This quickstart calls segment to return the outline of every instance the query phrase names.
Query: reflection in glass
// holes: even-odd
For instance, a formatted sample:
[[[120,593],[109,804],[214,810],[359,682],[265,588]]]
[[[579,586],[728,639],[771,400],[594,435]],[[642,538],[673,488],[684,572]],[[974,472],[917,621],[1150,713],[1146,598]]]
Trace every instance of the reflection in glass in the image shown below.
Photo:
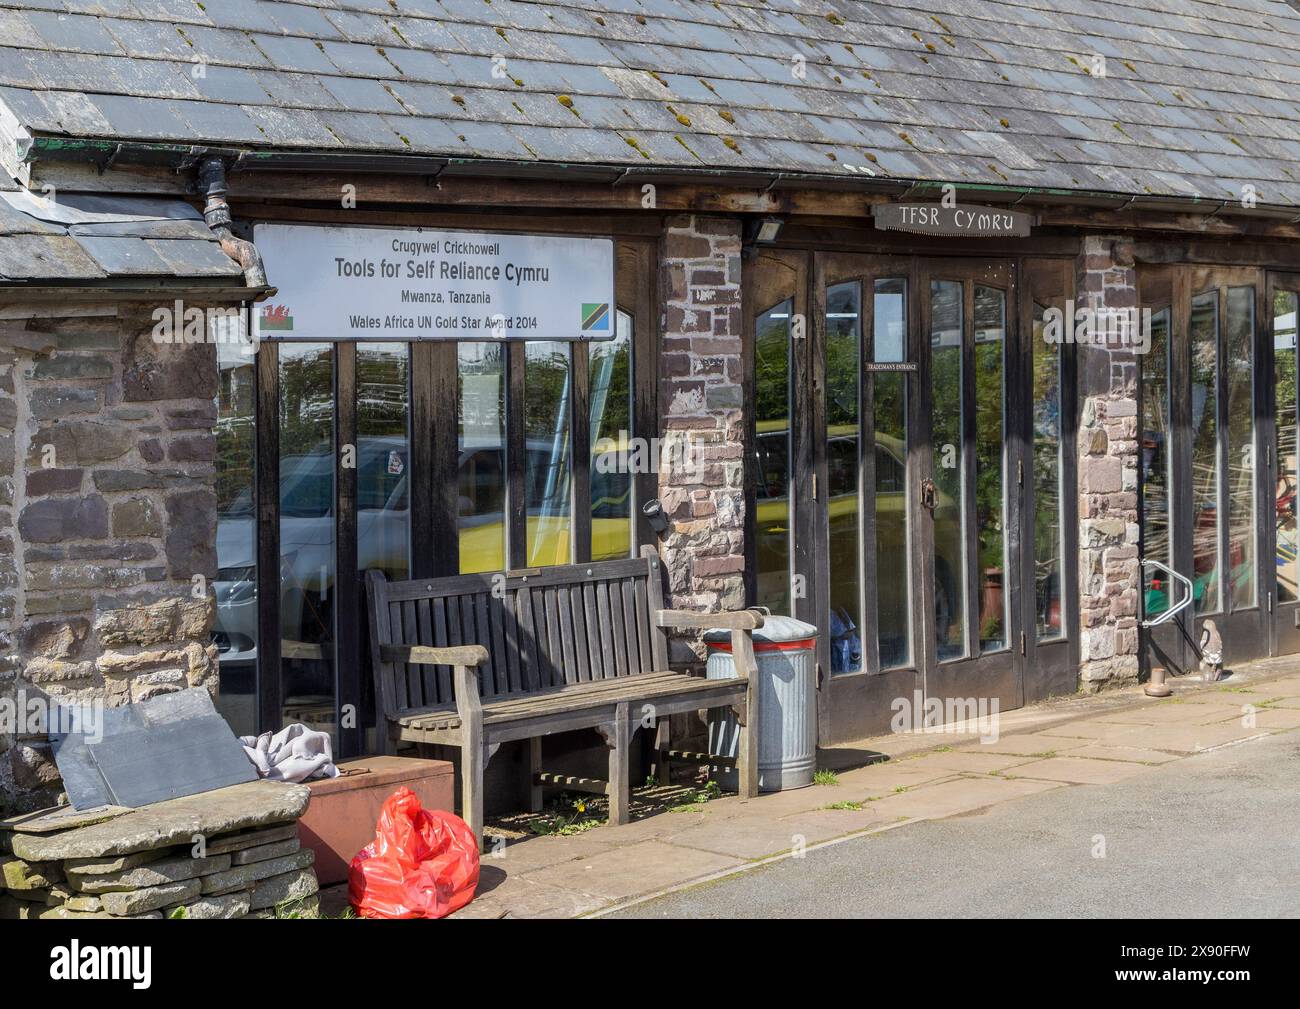
[[[1005,507],[1003,450],[1004,440],[1004,400],[1003,363],[1005,340],[1005,294],[1000,290],[976,286],[974,298],[974,356],[976,395],[976,459],[975,502],[981,594],[979,617],[980,648],[985,652],[1004,648],[1008,645],[1009,605],[1006,577]]]
[[[1063,636],[1062,612],[1063,543],[1061,475],[1062,471],[1061,344],[1044,340],[1044,318],[1046,306],[1034,304],[1032,351],[1033,390],[1031,404],[1033,415],[1034,556],[1036,635],[1040,642]]]
[[[1293,602],[1300,598],[1300,573],[1297,560],[1298,549],[1296,496],[1300,481],[1300,444],[1297,437],[1297,314],[1300,307],[1300,295],[1293,291],[1276,291],[1273,304],[1274,363],[1275,373],[1277,481],[1275,492],[1276,580],[1279,602]]]
[[[390,579],[408,578],[410,545],[409,345],[404,343],[358,343],[356,348],[357,446],[357,570],[379,569]],[[374,712],[370,648],[365,645],[370,631],[364,605],[360,614],[360,680],[363,698],[362,710]],[[369,719],[364,727],[367,753],[374,748],[374,727]]]
[[[1141,448],[1142,486],[1142,554],[1173,568],[1172,540],[1170,534],[1170,439],[1171,435],[1170,368],[1170,309],[1166,307],[1153,312],[1151,320],[1151,339],[1148,353],[1140,356],[1142,412]],[[1144,611],[1148,619],[1166,611],[1176,590],[1168,575],[1153,568],[1144,568]]]
[[[253,492],[255,475],[255,359],[239,344],[224,342],[217,345],[219,375],[216,433],[217,558],[216,613],[212,637],[219,654],[219,694],[215,704],[237,735],[257,734],[256,644],[257,640],[256,526]]]
[[[904,666],[910,661],[910,594],[909,527],[907,507],[907,476],[906,374],[879,371],[871,376],[874,386],[875,531],[877,555],[876,589],[877,593],[878,642],[881,668]],[[875,362],[903,362],[906,358],[907,332],[907,282],[902,279],[883,279],[874,281],[873,334]]]
[[[940,661],[968,655],[966,631],[966,570],[962,522],[964,473],[961,421],[964,404],[963,361],[963,285],[959,282],[931,281],[931,346],[933,479],[937,489],[933,518],[934,539],[935,619],[936,653]]]
[[[790,549],[791,527],[790,490],[790,392],[789,327],[792,304],[789,300],[763,313],[756,321],[755,348],[755,382],[756,564],[757,604],[767,607],[775,614],[790,614]]]
[[[1251,287],[1234,287],[1227,290],[1224,329],[1224,351],[1227,386],[1227,425],[1228,557],[1229,596],[1233,610],[1254,606],[1256,601],[1255,474],[1253,356],[1255,289]]]
[[[301,722],[332,735],[337,746],[335,702],[336,682],[334,666],[335,502],[334,405],[334,350],[331,344],[284,344],[280,346],[279,369],[280,407],[280,596],[282,639],[281,685],[284,723]]]
[[[570,344],[562,342],[529,341],[525,351],[525,409],[526,451],[525,484],[527,520],[527,566],[567,565],[571,560],[570,537],[571,522],[570,455],[569,451],[571,382],[570,377]]]
[[[392,579],[406,579],[409,568],[409,532],[408,345],[401,343],[361,343],[357,345],[357,507],[358,569],[364,571],[375,567]]]
[[[458,343],[458,509],[459,571],[465,573],[503,570],[506,566],[505,547],[505,377],[507,344],[485,343]]]
[[[632,550],[633,461],[632,386],[632,359],[633,319],[627,312],[616,313],[616,332],[614,340],[590,343],[589,350],[589,434],[591,448],[590,474],[591,522],[591,556],[593,560],[611,559],[629,556]]]
[[[1193,577],[1196,613],[1217,612],[1220,606],[1219,583],[1219,532],[1220,515],[1218,505],[1219,474],[1216,377],[1218,361],[1218,291],[1213,290],[1192,298],[1190,346],[1191,362],[1191,387],[1193,558]]]
[[[860,631],[862,608],[860,570],[861,566],[859,472],[859,385],[861,314],[860,307],[861,289],[857,283],[845,283],[828,288],[826,306],[826,400],[829,536],[829,558],[831,673],[857,672],[863,668]]]

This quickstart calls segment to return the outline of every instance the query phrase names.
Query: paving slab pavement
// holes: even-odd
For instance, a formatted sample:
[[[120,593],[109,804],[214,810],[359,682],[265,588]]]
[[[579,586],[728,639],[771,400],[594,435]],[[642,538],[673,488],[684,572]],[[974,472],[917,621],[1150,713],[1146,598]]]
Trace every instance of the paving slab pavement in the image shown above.
[[[838,783],[765,795],[749,800],[728,796],[617,826],[600,825],[574,837],[532,837],[484,859],[483,892],[459,917],[563,917],[600,913],[790,856],[802,850],[928,821],[968,815],[1057,789],[1088,788],[1103,802],[1107,786],[1143,775],[1158,775],[1193,754],[1241,745],[1300,728],[1300,659],[1268,661],[1236,672],[1228,684],[1203,684],[1187,678],[1173,679],[1174,699],[1148,699],[1136,688],[1090,698],[1067,698],[1000,715],[998,739],[981,743],[978,733],[909,733],[873,738],[819,751],[819,766],[837,771]],[[1254,705],[1253,720],[1242,721],[1243,705]]]

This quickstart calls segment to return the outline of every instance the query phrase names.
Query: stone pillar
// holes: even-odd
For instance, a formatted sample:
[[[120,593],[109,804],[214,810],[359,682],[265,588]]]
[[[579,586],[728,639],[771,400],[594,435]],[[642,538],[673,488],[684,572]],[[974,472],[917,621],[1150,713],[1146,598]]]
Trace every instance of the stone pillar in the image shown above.
[[[1088,692],[1135,683],[1138,677],[1138,607],[1141,582],[1139,565],[1137,400],[1138,360],[1131,346],[1112,340],[1107,343],[1081,342],[1078,349],[1081,415],[1078,438],[1081,651],[1079,676],[1080,688]],[[1085,239],[1076,267],[1076,304],[1079,309],[1130,309],[1138,305],[1132,244],[1120,238],[1090,236]]]
[[[662,312],[659,397],[660,433],[665,442],[660,456],[659,493],[672,528],[661,540],[661,554],[668,572],[670,607],[695,610],[737,609],[744,606],[744,460],[741,287],[741,224],[737,219],[681,216],[669,219],[661,246],[660,280]],[[685,642],[674,642],[675,660],[689,660]]]
[[[36,698],[116,706],[191,686],[217,687],[216,651],[210,642],[216,560],[215,433],[216,358],[213,344],[156,343],[149,308],[92,307],[62,316],[35,309],[21,317],[9,306],[0,322],[0,364],[0,702]],[[0,805],[25,810],[57,800],[60,782],[43,732],[25,722],[0,743]]]

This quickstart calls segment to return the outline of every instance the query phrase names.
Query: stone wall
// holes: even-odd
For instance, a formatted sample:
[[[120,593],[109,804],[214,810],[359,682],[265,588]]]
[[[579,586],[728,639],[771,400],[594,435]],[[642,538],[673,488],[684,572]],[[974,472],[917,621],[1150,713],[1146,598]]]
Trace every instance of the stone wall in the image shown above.
[[[1127,346],[1079,345],[1080,414],[1078,464],[1080,523],[1080,605],[1081,645],[1079,679],[1081,689],[1088,691],[1135,683],[1138,677],[1138,608],[1141,579],[1139,565],[1137,404],[1138,358]],[[1132,244],[1118,238],[1086,237],[1076,268],[1076,301],[1081,308],[1131,308],[1138,304]]]
[[[19,317],[20,309],[7,307],[0,322],[0,698],[13,704],[43,695],[76,704],[100,699],[112,707],[191,685],[216,689],[216,653],[209,640],[212,612],[211,582],[215,575],[216,501],[214,491],[216,359],[213,345],[155,343],[149,309],[81,309],[77,315]],[[30,809],[53,803],[61,788],[44,734],[20,723],[13,734],[0,734],[0,807]]]
[[[660,385],[660,434],[666,440],[659,477],[659,494],[672,527],[661,540],[661,551],[668,573],[670,607],[694,610],[722,610],[743,608],[744,449],[741,285],[741,225],[737,219],[683,216],[668,219],[660,251],[661,320]],[[684,642],[674,642],[675,660],[688,660]]]

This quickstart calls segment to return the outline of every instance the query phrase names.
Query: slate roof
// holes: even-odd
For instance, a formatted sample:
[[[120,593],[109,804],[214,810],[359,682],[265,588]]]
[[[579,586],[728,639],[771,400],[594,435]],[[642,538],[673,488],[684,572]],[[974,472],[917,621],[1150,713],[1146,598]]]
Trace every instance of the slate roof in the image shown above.
[[[0,100],[32,134],[321,152],[411,154],[517,162],[799,173],[1238,200],[1244,183],[1256,186],[1260,204],[1300,206],[1300,13],[1281,0],[784,0],[592,0],[579,4],[525,0],[206,0],[41,0],[21,5],[0,0]],[[1105,77],[1094,69],[1094,57],[1105,57]]]
[[[0,191],[0,284],[81,283],[119,282],[123,280],[169,278],[220,282],[225,286],[243,286],[241,267],[224,253],[199,213],[184,201],[65,194],[55,202],[24,191]]]

